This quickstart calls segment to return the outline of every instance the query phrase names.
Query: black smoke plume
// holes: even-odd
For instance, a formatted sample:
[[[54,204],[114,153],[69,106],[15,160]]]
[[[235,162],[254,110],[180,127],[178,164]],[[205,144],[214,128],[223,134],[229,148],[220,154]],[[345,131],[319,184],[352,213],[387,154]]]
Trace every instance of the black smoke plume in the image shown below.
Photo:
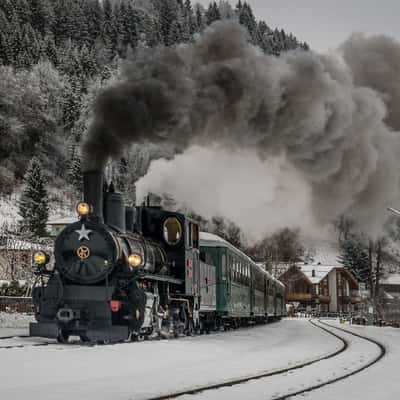
[[[87,170],[102,168],[108,158],[116,156],[132,143],[162,142],[180,152],[195,144],[206,146],[216,143],[232,149],[243,148],[256,152],[263,159],[281,154],[302,174],[312,189],[313,213],[323,222],[344,214],[350,215],[365,229],[376,229],[386,217],[386,206],[399,202],[399,172],[397,158],[400,148],[399,134],[393,130],[400,127],[397,106],[400,101],[399,69],[400,61],[400,45],[384,37],[368,39],[358,35],[351,37],[343,47],[344,56],[331,55],[321,56],[312,52],[298,51],[288,53],[278,58],[263,54],[248,43],[246,35],[240,26],[232,21],[212,24],[194,44],[175,47],[143,50],[123,67],[122,80],[103,91],[94,104],[94,119],[83,146]]]

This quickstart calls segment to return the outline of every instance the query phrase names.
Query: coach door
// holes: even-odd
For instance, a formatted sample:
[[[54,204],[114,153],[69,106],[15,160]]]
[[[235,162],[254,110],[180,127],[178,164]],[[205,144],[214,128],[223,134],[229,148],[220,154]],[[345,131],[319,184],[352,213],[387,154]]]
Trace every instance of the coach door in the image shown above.
[[[186,258],[186,273],[185,279],[186,285],[185,290],[186,294],[195,295],[199,295],[200,291],[199,283],[200,279],[200,269],[199,246],[199,228],[197,224],[192,221],[188,220],[186,222]]]

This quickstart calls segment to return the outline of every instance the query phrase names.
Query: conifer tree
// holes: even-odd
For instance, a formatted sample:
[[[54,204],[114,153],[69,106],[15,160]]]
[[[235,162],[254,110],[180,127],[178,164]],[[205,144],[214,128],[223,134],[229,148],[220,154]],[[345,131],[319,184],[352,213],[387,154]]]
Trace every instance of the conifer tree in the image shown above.
[[[353,235],[348,238],[340,243],[341,253],[339,258],[339,262],[345,267],[351,271],[358,281],[366,283],[368,281],[370,272],[370,266],[367,245],[359,238]]]
[[[178,21],[179,20],[174,20],[170,28],[168,38],[168,46],[172,46],[179,43],[183,42],[183,39],[182,28]]]
[[[41,237],[46,235],[46,225],[49,213],[47,192],[42,173],[42,167],[38,158],[34,157],[31,161],[27,171],[24,177],[24,181],[25,185],[19,202],[19,213],[22,219],[21,222],[21,227],[22,231],[32,235]]]
[[[87,27],[90,40],[91,44],[93,44],[103,36],[104,14],[103,9],[100,4],[99,0],[88,0],[84,2],[84,12],[86,16],[87,22]]]
[[[32,17],[31,12],[31,10],[28,4],[27,0],[14,0],[13,5],[15,12],[17,15],[20,21],[21,25],[27,24],[31,24]]]
[[[56,43],[58,46],[63,44],[71,38],[72,32],[75,26],[75,23],[73,19],[73,15],[71,13],[72,8],[71,0],[56,0],[55,5],[54,14],[55,12],[55,18],[54,31]]]
[[[241,25],[245,26],[249,33],[251,40],[251,41],[254,45],[256,43],[256,39],[257,23],[251,8],[249,4],[245,2],[241,8],[240,10],[239,17],[239,21]]]
[[[177,28],[177,12],[175,4],[172,0],[166,0],[162,2],[160,12],[160,31],[162,39],[165,46],[171,46],[175,44],[175,40]],[[171,34],[171,30],[175,30],[175,32]]]
[[[55,21],[55,17],[53,4],[48,0],[29,0],[30,9],[31,13],[31,24],[34,30],[38,31],[43,36],[51,34],[53,30]]]
[[[215,1],[212,3],[210,3],[209,7],[206,13],[206,21],[207,25],[209,25],[216,21],[221,19],[221,17],[219,9],[217,4]]]
[[[58,63],[57,49],[55,44],[54,37],[51,33],[45,37],[43,42],[42,45],[42,54],[44,59],[48,59],[53,65],[57,67]]]
[[[68,182],[72,185],[76,192],[81,192],[83,183],[81,158],[78,149],[78,143],[73,142],[70,152],[70,160],[68,170]]]
[[[9,21],[11,21],[12,18],[15,12],[14,9],[13,5],[12,0],[2,0],[0,3],[0,10],[2,10]]]
[[[117,53],[118,41],[118,34],[116,20],[114,11],[110,0],[104,0],[103,6],[104,10],[103,38],[104,42],[106,48],[109,53],[109,61],[112,61]]]
[[[235,10],[238,16],[239,16],[243,6],[242,7],[242,3],[241,0],[239,0],[236,6]]]
[[[13,60],[13,54],[10,42],[10,25],[8,20],[4,12],[0,9],[0,64],[7,65],[12,64]]]
[[[187,26],[188,24],[188,30],[191,38],[193,36],[197,29],[196,19],[194,13],[191,2],[190,0],[185,0],[184,7],[184,16],[186,20]]]
[[[203,14],[199,5],[197,5],[196,8],[196,18],[197,30],[198,32],[202,32],[203,31],[205,27],[205,23],[204,19]]]

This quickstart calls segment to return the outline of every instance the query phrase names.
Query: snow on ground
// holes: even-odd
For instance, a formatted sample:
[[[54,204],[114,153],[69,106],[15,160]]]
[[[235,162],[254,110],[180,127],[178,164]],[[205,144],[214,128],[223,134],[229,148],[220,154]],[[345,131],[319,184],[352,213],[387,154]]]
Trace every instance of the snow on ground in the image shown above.
[[[28,327],[30,322],[34,320],[33,316],[28,314],[14,313],[10,313],[0,312],[0,336],[3,329],[4,328],[26,328]]]
[[[298,392],[308,387],[312,387],[339,377],[356,370],[375,358],[379,355],[379,349],[376,345],[372,344],[348,334],[340,332],[340,336],[349,341],[349,346],[347,350],[334,357],[288,373],[278,375],[258,380],[250,381],[244,384],[229,387],[217,390],[207,391],[194,396],[183,396],[179,399],[186,400],[211,400],[217,398],[223,400],[258,400],[262,399],[267,400]],[[326,398],[317,393],[315,399],[321,400]],[[353,400],[365,400],[361,397],[351,397]],[[330,328],[333,333],[336,330]],[[344,399],[351,398],[343,396]]]
[[[31,347],[12,349],[0,349],[0,359],[1,393],[4,398],[20,399],[61,400],[73,397],[89,400],[111,399],[116,400],[139,400],[160,394],[266,371],[287,367],[331,353],[342,345],[338,340],[301,319],[288,319],[277,323],[258,327],[223,333],[170,340],[88,347],[56,344],[44,347]],[[20,343],[32,344],[32,338],[18,339]]]
[[[365,400],[396,400],[400,398],[399,364],[400,360],[400,329],[386,327],[384,328],[364,326],[352,326],[346,325],[344,328],[369,337],[378,341],[386,346],[387,352],[383,359],[373,366],[362,372],[346,380],[324,387],[317,391],[303,396],[308,400],[335,400],[342,399]]]

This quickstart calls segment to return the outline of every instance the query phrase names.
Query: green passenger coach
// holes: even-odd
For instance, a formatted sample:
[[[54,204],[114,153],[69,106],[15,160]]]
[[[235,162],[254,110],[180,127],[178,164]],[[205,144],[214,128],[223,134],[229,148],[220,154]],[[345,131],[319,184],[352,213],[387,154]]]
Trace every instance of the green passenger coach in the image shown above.
[[[274,278],[265,270],[241,251],[225,240],[214,234],[200,232],[200,289],[201,301],[200,313],[202,320],[211,321],[222,327],[237,326],[246,323],[264,322],[280,319],[284,314],[285,303],[284,298],[285,287],[282,283]]]

